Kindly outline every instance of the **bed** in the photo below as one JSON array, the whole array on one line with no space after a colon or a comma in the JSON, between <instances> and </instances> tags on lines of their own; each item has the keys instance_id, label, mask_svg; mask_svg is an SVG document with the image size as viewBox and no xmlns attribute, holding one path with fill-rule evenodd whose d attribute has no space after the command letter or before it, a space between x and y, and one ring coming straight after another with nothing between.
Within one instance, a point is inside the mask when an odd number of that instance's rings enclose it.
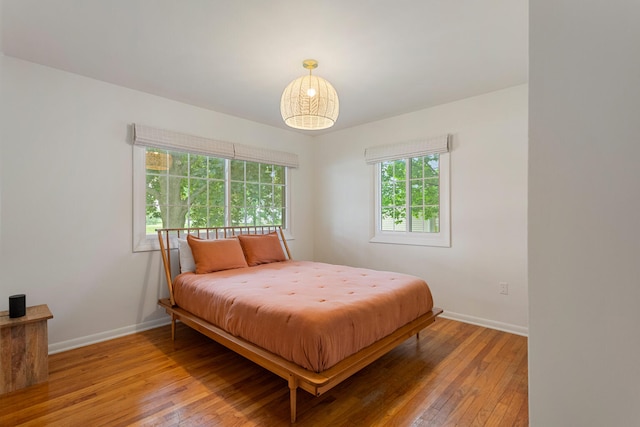
<instances>
[{"instance_id":1,"label":"bed","mask_svg":"<svg viewBox=\"0 0 640 427\"><path fill-rule=\"evenodd\" d=\"M380 357L433 322L442 311L434 306L429 286L421 279L409 275L292 259L282 228L274 226L238 227L158 229L158 235L169 296L158 301L171 317L172 339L175 339L175 323L180 321L286 380L290 391L290 417L293 424L296 419L296 400L298 387L318 397Z\"/></svg>"}]
</instances>

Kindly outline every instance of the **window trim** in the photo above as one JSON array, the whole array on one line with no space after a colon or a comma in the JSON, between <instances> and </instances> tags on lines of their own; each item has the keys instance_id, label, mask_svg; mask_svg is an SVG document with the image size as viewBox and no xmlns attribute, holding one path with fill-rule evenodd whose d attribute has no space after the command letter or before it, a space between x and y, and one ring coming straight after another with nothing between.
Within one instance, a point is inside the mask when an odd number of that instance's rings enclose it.
<instances>
[{"instance_id":1,"label":"window trim","mask_svg":"<svg viewBox=\"0 0 640 427\"><path fill-rule=\"evenodd\" d=\"M133 145L133 163L132 167L133 193L133 240L133 252L140 252L160 250L158 239L155 234L146 234L146 146L140 145ZM286 166L285 207L285 222L286 228L283 230L286 240L294 240L292 219L291 198L291 167ZM188 150L174 148L173 150L186 152ZM229 184L228 179L225 178L225 185Z\"/></svg>"},{"instance_id":2,"label":"window trim","mask_svg":"<svg viewBox=\"0 0 640 427\"><path fill-rule=\"evenodd\" d=\"M373 169L374 179L375 204L373 211L374 217L372 238L368 241L375 243L395 244L425 246L446 247L451 247L450 183L450 152L440 153L439 161L440 193L440 224L439 222L440 230L438 233L429 233L405 231L383 231L381 225L381 163L376 163Z\"/></svg>"}]
</instances>

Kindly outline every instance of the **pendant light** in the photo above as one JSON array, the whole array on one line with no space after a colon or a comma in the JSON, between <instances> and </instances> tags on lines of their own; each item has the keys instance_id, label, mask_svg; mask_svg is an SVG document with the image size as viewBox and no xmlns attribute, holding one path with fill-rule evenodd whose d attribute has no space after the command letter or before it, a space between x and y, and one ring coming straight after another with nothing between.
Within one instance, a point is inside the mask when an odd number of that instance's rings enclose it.
<instances>
[{"instance_id":1,"label":"pendant light","mask_svg":"<svg viewBox=\"0 0 640 427\"><path fill-rule=\"evenodd\" d=\"M281 98L281 113L284 121L289 127L305 130L319 130L328 128L334 125L339 113L339 100L335 89L328 81L311 73L318 65L317 60L310 59L303 61L303 67L309 70L309 75L300 77L291 82L285 89Z\"/></svg>"}]
</instances>

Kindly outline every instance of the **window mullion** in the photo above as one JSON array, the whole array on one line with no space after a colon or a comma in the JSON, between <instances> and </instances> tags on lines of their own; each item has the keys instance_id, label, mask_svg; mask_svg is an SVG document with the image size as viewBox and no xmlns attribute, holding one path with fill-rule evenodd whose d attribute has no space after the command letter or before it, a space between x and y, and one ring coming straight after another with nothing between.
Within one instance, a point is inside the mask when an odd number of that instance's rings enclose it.
<instances>
[{"instance_id":1,"label":"window mullion","mask_svg":"<svg viewBox=\"0 0 640 427\"><path fill-rule=\"evenodd\" d=\"M406 169L405 167L406 172L405 179L406 183L405 194L406 223L407 224L406 228L406 232L410 233L413 229L412 225L411 202L411 184L410 179L412 175L411 170L412 164L411 159L406 159Z\"/></svg>"},{"instance_id":2,"label":"window mullion","mask_svg":"<svg viewBox=\"0 0 640 427\"><path fill-rule=\"evenodd\" d=\"M191 169L192 155L188 153L187 158L187 174L186 172L187 180L187 198L186 202L187 206L187 211L185 217L187 225L190 227L192 223L190 215L189 208L191 206L192 184L191 173Z\"/></svg>"},{"instance_id":3,"label":"window mullion","mask_svg":"<svg viewBox=\"0 0 640 427\"><path fill-rule=\"evenodd\" d=\"M225 159L225 193L225 226L231 226L231 168L229 159Z\"/></svg>"},{"instance_id":4,"label":"window mullion","mask_svg":"<svg viewBox=\"0 0 640 427\"><path fill-rule=\"evenodd\" d=\"M247 179L247 163L245 160L243 163L243 186L244 190L243 199L243 208L242 212L243 212L242 224L246 225L247 223L247 213L248 209L247 204L247 190L248 186Z\"/></svg>"}]
</instances>

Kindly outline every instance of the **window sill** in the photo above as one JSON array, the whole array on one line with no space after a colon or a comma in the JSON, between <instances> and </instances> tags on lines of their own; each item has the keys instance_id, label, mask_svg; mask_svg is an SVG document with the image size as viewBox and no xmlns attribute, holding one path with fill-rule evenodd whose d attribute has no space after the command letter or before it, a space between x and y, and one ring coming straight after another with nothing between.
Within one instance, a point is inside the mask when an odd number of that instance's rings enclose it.
<instances>
[{"instance_id":1,"label":"window sill","mask_svg":"<svg viewBox=\"0 0 640 427\"><path fill-rule=\"evenodd\" d=\"M160 246L158 238L156 234L150 234L145 236L135 243L133 248L133 252L141 252L156 251L160 250ZM284 236L287 242L295 240L294 236L287 229L283 230ZM171 236L171 240L170 244L172 248L177 248L177 242L175 238Z\"/></svg>"},{"instance_id":2,"label":"window sill","mask_svg":"<svg viewBox=\"0 0 640 427\"><path fill-rule=\"evenodd\" d=\"M388 233L380 232L370 239L369 243L397 244L402 245L427 246L440 247L451 247L450 236L444 232L436 233L417 233L395 232Z\"/></svg>"}]
</instances>

